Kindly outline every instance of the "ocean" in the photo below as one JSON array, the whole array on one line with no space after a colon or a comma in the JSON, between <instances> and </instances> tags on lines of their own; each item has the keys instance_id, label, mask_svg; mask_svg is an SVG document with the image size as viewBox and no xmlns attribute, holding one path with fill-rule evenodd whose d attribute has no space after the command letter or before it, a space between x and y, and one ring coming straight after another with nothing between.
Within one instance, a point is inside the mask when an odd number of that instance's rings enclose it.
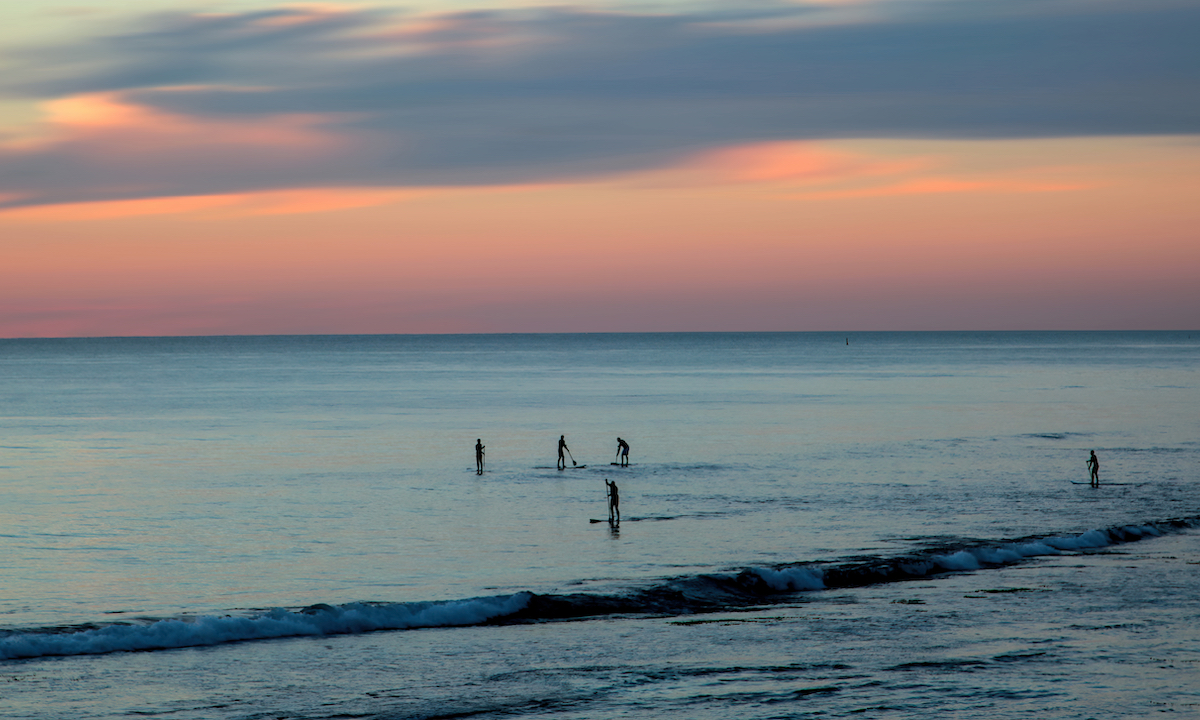
<instances>
[{"instance_id":1,"label":"ocean","mask_svg":"<svg viewBox=\"0 0 1200 720\"><path fill-rule=\"evenodd\" d=\"M513 718L987 718L1200 717L1200 332L749 333L0 339L0 717L81 720L136 717L180 720ZM609 524L605 480L619 485L621 522ZM1099 487L1090 486L1086 462L1092 449L1100 460ZM630 466L617 466L617 436L631 445ZM484 473L475 472L476 440L486 446ZM562 471L556 465L559 435L568 443Z\"/></svg>"}]
</instances>

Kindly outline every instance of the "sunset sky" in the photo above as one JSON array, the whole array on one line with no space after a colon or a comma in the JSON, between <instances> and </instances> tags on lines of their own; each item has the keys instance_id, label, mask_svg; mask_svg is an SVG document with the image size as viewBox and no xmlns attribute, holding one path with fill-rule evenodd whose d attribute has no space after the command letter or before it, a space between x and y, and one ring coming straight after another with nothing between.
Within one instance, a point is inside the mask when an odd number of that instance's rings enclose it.
<instances>
[{"instance_id":1,"label":"sunset sky","mask_svg":"<svg viewBox=\"0 0 1200 720\"><path fill-rule=\"evenodd\" d=\"M526 3L453 0L274 3L263 0L43 0L0 4L0 337L337 333L1200 328L1200 0L948 0Z\"/></svg>"}]
</instances>

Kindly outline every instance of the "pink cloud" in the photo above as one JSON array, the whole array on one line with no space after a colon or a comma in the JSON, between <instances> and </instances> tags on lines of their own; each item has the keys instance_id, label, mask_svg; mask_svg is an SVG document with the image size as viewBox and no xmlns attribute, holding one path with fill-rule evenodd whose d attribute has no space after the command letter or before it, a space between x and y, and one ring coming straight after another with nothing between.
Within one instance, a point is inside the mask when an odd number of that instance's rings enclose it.
<instances>
[{"instance_id":1,"label":"pink cloud","mask_svg":"<svg viewBox=\"0 0 1200 720\"><path fill-rule=\"evenodd\" d=\"M155 215L198 215L206 217L245 217L263 215L305 214L380 206L408 200L428 192L424 190L377 188L316 188L306 189L266 191L249 193L169 197L56 204L0 209L0 217L17 220L58 222L63 221L89 221Z\"/></svg>"},{"instance_id":2,"label":"pink cloud","mask_svg":"<svg viewBox=\"0 0 1200 720\"><path fill-rule=\"evenodd\" d=\"M806 142L756 143L703 152L673 168L630 175L622 180L637 183L651 179L661 184L736 186L751 186L776 198L812 201L903 196L976 193L1043 193L1075 191L1098 187L1087 167L1045 167L1020 159L994 167L955 168L962 160L913 148L906 153L893 148L886 151L853 148L856 142Z\"/></svg>"},{"instance_id":3,"label":"pink cloud","mask_svg":"<svg viewBox=\"0 0 1200 720\"><path fill-rule=\"evenodd\" d=\"M19 172L9 179L13 191L5 194L9 206L54 204L68 199L70 214L113 214L178 212L172 207L190 209L224 204L242 188L264 187L271 178L276 184L289 171L355 157L361 143L327 129L333 118L314 114L285 114L232 119L171 113L139 104L116 92L76 95L43 103L44 121L0 145L0 162L12 168L56 158L49 174L38 176L44 188L23 181ZM80 204L101 199L130 203L84 212ZM159 199L172 196L186 196L168 203ZM196 192L209 187L218 192Z\"/></svg>"},{"instance_id":4,"label":"pink cloud","mask_svg":"<svg viewBox=\"0 0 1200 720\"><path fill-rule=\"evenodd\" d=\"M243 120L225 120L170 113L135 103L116 92L76 95L43 103L45 122L40 132L19 142L18 147L70 144L85 145L91 154L119 154L160 151L175 152L185 150L190 154L209 152L216 148L283 148L293 152L329 151L343 144L338 137L318 129L329 117L313 114L294 114Z\"/></svg>"},{"instance_id":5,"label":"pink cloud","mask_svg":"<svg viewBox=\"0 0 1200 720\"><path fill-rule=\"evenodd\" d=\"M819 142L773 142L734 146L704 153L692 162L692 166L703 172L711 172L726 181L756 183L818 184L893 175L919 170L930 165L929 160L919 157L891 158L844 151Z\"/></svg>"}]
</instances>

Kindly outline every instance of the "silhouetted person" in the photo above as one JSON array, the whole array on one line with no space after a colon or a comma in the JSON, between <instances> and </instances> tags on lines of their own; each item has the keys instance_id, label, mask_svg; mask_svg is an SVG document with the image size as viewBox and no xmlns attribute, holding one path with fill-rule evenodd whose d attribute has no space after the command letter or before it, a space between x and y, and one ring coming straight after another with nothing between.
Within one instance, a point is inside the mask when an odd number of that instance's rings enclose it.
<instances>
[{"instance_id":1,"label":"silhouetted person","mask_svg":"<svg viewBox=\"0 0 1200 720\"><path fill-rule=\"evenodd\" d=\"M619 501L619 490L617 484L606 479L605 482L608 490L609 512L609 521L610 525L614 525L619 524L620 520Z\"/></svg>"},{"instance_id":2,"label":"silhouetted person","mask_svg":"<svg viewBox=\"0 0 1200 720\"><path fill-rule=\"evenodd\" d=\"M482 475L484 467L484 450L485 446L482 444L481 439L477 439L477 443L475 447L475 451L477 468L477 475Z\"/></svg>"},{"instance_id":3,"label":"silhouetted person","mask_svg":"<svg viewBox=\"0 0 1200 720\"><path fill-rule=\"evenodd\" d=\"M1098 477L1099 463L1094 450L1092 450L1089 458L1087 461L1087 465L1090 471L1090 480L1092 486L1098 486L1099 482Z\"/></svg>"},{"instance_id":4,"label":"silhouetted person","mask_svg":"<svg viewBox=\"0 0 1200 720\"><path fill-rule=\"evenodd\" d=\"M629 455L630 447L628 443L619 437L617 439L618 449L617 453L620 459L621 466L628 466L629 462Z\"/></svg>"},{"instance_id":5,"label":"silhouetted person","mask_svg":"<svg viewBox=\"0 0 1200 720\"><path fill-rule=\"evenodd\" d=\"M558 442L558 451L557 468L560 470L564 470L566 461L564 456L564 452L570 452L565 441L565 435L560 435L560 438Z\"/></svg>"}]
</instances>

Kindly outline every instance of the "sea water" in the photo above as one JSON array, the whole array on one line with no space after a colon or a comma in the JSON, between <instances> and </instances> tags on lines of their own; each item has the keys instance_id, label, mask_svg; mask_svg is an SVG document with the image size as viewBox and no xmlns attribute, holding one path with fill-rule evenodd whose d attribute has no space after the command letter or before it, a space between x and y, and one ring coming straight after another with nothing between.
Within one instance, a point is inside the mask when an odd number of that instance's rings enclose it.
<instances>
[{"instance_id":1,"label":"sea water","mask_svg":"<svg viewBox=\"0 0 1200 720\"><path fill-rule=\"evenodd\" d=\"M687 718L914 717L940 712L958 718L1200 716L1200 332L1137 333L857 333L256 337L4 340L0 351L0 716L19 718L494 718L518 716ZM622 523L609 525L605 479L620 486ZM632 445L630 467L615 466L618 435ZM1100 458L1100 487L1088 485L1088 451ZM475 471L475 440L486 445L485 472ZM567 440L566 470L556 469L558 436Z\"/></svg>"}]
</instances>

